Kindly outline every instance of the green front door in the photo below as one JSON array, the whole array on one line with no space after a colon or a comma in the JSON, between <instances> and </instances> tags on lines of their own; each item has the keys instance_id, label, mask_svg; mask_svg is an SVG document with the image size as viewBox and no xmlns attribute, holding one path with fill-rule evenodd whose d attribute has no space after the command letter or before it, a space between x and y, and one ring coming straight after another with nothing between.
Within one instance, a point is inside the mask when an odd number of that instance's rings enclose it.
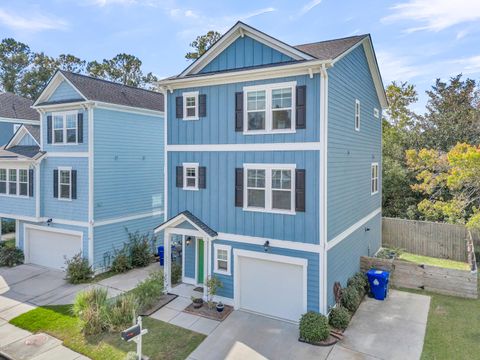
<instances>
[{"instance_id":1,"label":"green front door","mask_svg":"<svg viewBox=\"0 0 480 360\"><path fill-rule=\"evenodd\" d=\"M204 276L204 243L203 239L197 238L198 243L197 252L197 268L198 266L197 272L198 276L197 277L197 283L199 284L203 284Z\"/></svg>"}]
</instances>

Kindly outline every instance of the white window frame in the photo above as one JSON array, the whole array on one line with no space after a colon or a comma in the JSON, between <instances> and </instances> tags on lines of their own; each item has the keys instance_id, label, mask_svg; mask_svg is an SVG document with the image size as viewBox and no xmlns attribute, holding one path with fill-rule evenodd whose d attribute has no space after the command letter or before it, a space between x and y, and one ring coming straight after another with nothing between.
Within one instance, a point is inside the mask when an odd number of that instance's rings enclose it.
<instances>
[{"instance_id":1,"label":"white window frame","mask_svg":"<svg viewBox=\"0 0 480 360\"><path fill-rule=\"evenodd\" d=\"M193 92L185 92L182 94L183 98L183 120L199 120L199 93L200 92L197 91ZM194 97L195 99L195 115L193 116L187 116L187 98L189 98L190 97Z\"/></svg>"},{"instance_id":2,"label":"white window frame","mask_svg":"<svg viewBox=\"0 0 480 360\"><path fill-rule=\"evenodd\" d=\"M379 118L380 116L380 112L378 108L374 108L374 116L375 118Z\"/></svg>"},{"instance_id":3,"label":"white window frame","mask_svg":"<svg viewBox=\"0 0 480 360\"><path fill-rule=\"evenodd\" d=\"M199 163L184 163L182 164L183 170L183 189L186 190L191 190L195 191L199 190ZM187 186L187 177L188 179L187 172L187 168L194 168L195 170L195 186Z\"/></svg>"},{"instance_id":4,"label":"white window frame","mask_svg":"<svg viewBox=\"0 0 480 360\"><path fill-rule=\"evenodd\" d=\"M2 197L28 198L30 197L30 185L29 172L29 168L25 167L19 167L5 166L1 166L0 168L5 170L6 172L6 193L0 193L1 198ZM27 171L27 195L20 195L20 180L19 173L20 175L20 170L24 170ZM10 180L10 170L15 170L16 172L16 193L14 194L10 193L10 186L9 188Z\"/></svg>"},{"instance_id":5,"label":"white window frame","mask_svg":"<svg viewBox=\"0 0 480 360\"><path fill-rule=\"evenodd\" d=\"M13 125L13 129L14 135L22 125L23 124L15 124Z\"/></svg>"},{"instance_id":6,"label":"white window frame","mask_svg":"<svg viewBox=\"0 0 480 360\"><path fill-rule=\"evenodd\" d=\"M78 145L78 110L73 110L75 111L55 112L51 113L52 119L52 135L51 133L52 139L52 145ZM67 121L67 115L75 115L75 119L76 123L75 129L76 137L75 142L67 142ZM59 116L63 117L63 142L55 142L55 117ZM69 130L74 128L68 128Z\"/></svg>"},{"instance_id":7,"label":"white window frame","mask_svg":"<svg viewBox=\"0 0 480 360\"><path fill-rule=\"evenodd\" d=\"M266 164L256 163L254 164L244 164L243 168L244 172L243 207L243 211L252 211L270 213L274 213L290 215L296 215L295 206L295 176L296 164ZM291 171L291 210L285 210L272 208L272 174L273 170L287 170ZM252 169L265 170L265 208L253 207L248 207L248 170L254 170Z\"/></svg>"},{"instance_id":8,"label":"white window frame","mask_svg":"<svg viewBox=\"0 0 480 360\"><path fill-rule=\"evenodd\" d=\"M355 129L356 131L360 131L361 121L361 107L360 100L356 99L355 101L354 116L354 123Z\"/></svg>"},{"instance_id":9,"label":"white window frame","mask_svg":"<svg viewBox=\"0 0 480 360\"><path fill-rule=\"evenodd\" d=\"M244 120L243 127L243 134L246 135L275 134L296 133L296 88L297 82L293 81L291 82L276 83L261 85L249 86L243 87L243 116ZM291 88L292 95L291 114L291 125L289 129L273 129L273 118L272 97L272 91L278 89L283 89L285 88ZM265 91L265 129L257 130L248 130L248 92L253 92L256 91Z\"/></svg>"},{"instance_id":10,"label":"white window frame","mask_svg":"<svg viewBox=\"0 0 480 360\"><path fill-rule=\"evenodd\" d=\"M214 272L218 274L226 275L230 276L231 274L231 246L222 244L215 244L214 242ZM218 266L218 250L222 250L227 252L227 270L219 269Z\"/></svg>"},{"instance_id":11,"label":"white window frame","mask_svg":"<svg viewBox=\"0 0 480 360\"><path fill-rule=\"evenodd\" d=\"M371 195L374 195L378 193L379 191L379 164L376 162L371 164L370 174L371 176L371 180L370 184L371 190ZM375 170L375 176L374 173L374 168Z\"/></svg>"},{"instance_id":12,"label":"white window frame","mask_svg":"<svg viewBox=\"0 0 480 360\"><path fill-rule=\"evenodd\" d=\"M72 201L72 168L70 167L58 167L58 181L57 187L58 185L58 200L65 201ZM61 181L61 174L64 170L65 171L69 172L69 177L70 181L69 186L69 197L67 198L61 196L61 185L68 185L66 184L62 184Z\"/></svg>"}]
</instances>

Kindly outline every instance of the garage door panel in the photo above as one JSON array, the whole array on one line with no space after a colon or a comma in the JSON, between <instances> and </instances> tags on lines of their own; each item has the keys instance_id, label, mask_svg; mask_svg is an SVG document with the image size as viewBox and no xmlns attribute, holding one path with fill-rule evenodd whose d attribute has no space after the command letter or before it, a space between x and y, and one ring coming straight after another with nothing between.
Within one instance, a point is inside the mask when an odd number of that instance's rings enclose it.
<instances>
[{"instance_id":1,"label":"garage door panel","mask_svg":"<svg viewBox=\"0 0 480 360\"><path fill-rule=\"evenodd\" d=\"M28 254L28 262L39 265L59 269L63 269L65 266L65 258L63 257L71 258L76 254L81 251L81 237L77 235L48 231L49 230L27 229L27 234L26 243Z\"/></svg>"},{"instance_id":2,"label":"garage door panel","mask_svg":"<svg viewBox=\"0 0 480 360\"><path fill-rule=\"evenodd\" d=\"M246 257L239 257L240 268L239 289L239 299L240 307L243 309L293 321L299 321L300 317L304 310L304 298L303 267L298 265Z\"/></svg>"}]
</instances>

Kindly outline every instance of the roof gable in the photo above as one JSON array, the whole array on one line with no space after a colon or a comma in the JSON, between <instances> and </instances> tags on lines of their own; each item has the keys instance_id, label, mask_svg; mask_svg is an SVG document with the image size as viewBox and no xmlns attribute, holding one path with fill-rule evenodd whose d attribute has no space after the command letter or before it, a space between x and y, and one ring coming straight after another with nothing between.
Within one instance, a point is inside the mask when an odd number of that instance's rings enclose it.
<instances>
[{"instance_id":1,"label":"roof gable","mask_svg":"<svg viewBox=\"0 0 480 360\"><path fill-rule=\"evenodd\" d=\"M75 101L80 100L84 100L84 97L69 83L65 80L62 80L49 97L46 101L52 103L64 102L73 100Z\"/></svg>"},{"instance_id":2,"label":"roof gable","mask_svg":"<svg viewBox=\"0 0 480 360\"><path fill-rule=\"evenodd\" d=\"M206 224L199 219L189 211L185 210L155 228L154 231L156 233L163 231L169 228L178 228L191 230L194 229L199 232L203 235L208 237L215 238L218 236L218 233L212 229Z\"/></svg>"},{"instance_id":3,"label":"roof gable","mask_svg":"<svg viewBox=\"0 0 480 360\"><path fill-rule=\"evenodd\" d=\"M36 125L22 125L16 132L5 146L5 149L9 149L18 146L31 146L36 147L40 146L40 126Z\"/></svg>"}]
</instances>

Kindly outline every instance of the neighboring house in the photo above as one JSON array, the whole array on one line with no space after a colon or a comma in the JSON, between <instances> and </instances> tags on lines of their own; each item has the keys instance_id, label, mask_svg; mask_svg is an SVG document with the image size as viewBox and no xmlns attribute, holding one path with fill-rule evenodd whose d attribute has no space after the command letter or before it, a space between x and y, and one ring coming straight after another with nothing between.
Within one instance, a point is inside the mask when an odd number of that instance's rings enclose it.
<instances>
[{"instance_id":1,"label":"neighboring house","mask_svg":"<svg viewBox=\"0 0 480 360\"><path fill-rule=\"evenodd\" d=\"M11 93L0 93L0 146L5 145L22 124L31 125L38 125L40 117L37 111L31 108L33 101Z\"/></svg>"},{"instance_id":2,"label":"neighboring house","mask_svg":"<svg viewBox=\"0 0 480 360\"><path fill-rule=\"evenodd\" d=\"M386 106L386 99L370 36L363 35L296 46L292 46L239 22L204 54L179 75L159 82L167 97L166 210L169 220L158 226L156 232L164 235L166 286L171 287L171 251L182 270L182 281L196 285L204 284L209 276L217 276L223 284L217 298L238 308L295 322L308 310L325 313L334 305L333 284L338 281L344 286L348 277L359 270L359 256L375 254L381 243L381 109Z\"/></svg>"},{"instance_id":3,"label":"neighboring house","mask_svg":"<svg viewBox=\"0 0 480 360\"><path fill-rule=\"evenodd\" d=\"M163 181L164 159L164 98L160 93L130 87L64 71L57 71L33 106L41 115L41 126L23 125L0 152L0 217L14 218L17 222L17 245L25 251L25 263L32 263L54 268L64 268L65 256L70 258L80 251L99 272L105 270L111 263L114 247L119 248L128 238L127 231L145 233L150 231L164 219L164 188Z\"/></svg>"}]
</instances>

